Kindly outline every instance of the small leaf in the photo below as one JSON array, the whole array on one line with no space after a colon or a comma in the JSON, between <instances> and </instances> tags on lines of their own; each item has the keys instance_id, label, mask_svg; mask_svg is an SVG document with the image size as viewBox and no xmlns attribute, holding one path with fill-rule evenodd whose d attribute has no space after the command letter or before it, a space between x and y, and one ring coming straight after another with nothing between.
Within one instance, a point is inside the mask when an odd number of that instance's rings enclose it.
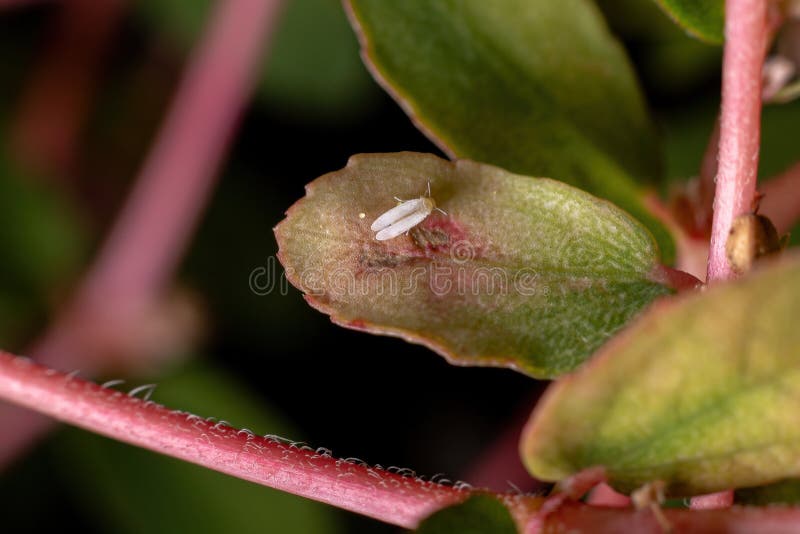
<instances>
[{"instance_id":1,"label":"small leaf","mask_svg":"<svg viewBox=\"0 0 800 534\"><path fill-rule=\"evenodd\" d=\"M551 387L543 401L537 407L523 435L522 457L532 475L545 480L559 480L590 466L605 465L612 486L628 492L650 481L663 480L672 496L715 492L729 488L759 485L800 474L800 425L796 424L800 406L800 331L795 323L800 310L800 257L796 256L765 267L740 280L656 305L610 344L585 367Z\"/></svg>"},{"instance_id":2,"label":"small leaf","mask_svg":"<svg viewBox=\"0 0 800 534\"><path fill-rule=\"evenodd\" d=\"M654 129L646 113L645 104L623 49L609 32L598 9L587 0L506 0L415 1L349 0L350 11L362 44L362 52L377 77L424 131L450 155L498 165L510 171L533 176L551 176L609 200L631 213L654 233L669 263L673 254L673 244L665 228L643 207L641 190L634 180L653 181L661 176L660 157Z\"/></svg>"},{"instance_id":3,"label":"small leaf","mask_svg":"<svg viewBox=\"0 0 800 534\"><path fill-rule=\"evenodd\" d=\"M431 347L455 364L508 366L537 377L552 376L574 368L648 303L671 290L650 278L657 266L657 249L649 233L621 210L582 191L556 181L515 175L498 168L464 160L452 163L430 155L403 153L354 156L344 169L319 178L307 187L307 196L290 209L285 220L276 228L280 258L292 283L306 293L307 301L343 326L401 337ZM377 217L397 204L393 197L409 199L424 195L429 182L433 199L448 215L434 212L406 235L379 242L369 227Z\"/></svg>"},{"instance_id":4,"label":"small leaf","mask_svg":"<svg viewBox=\"0 0 800 534\"><path fill-rule=\"evenodd\" d=\"M724 0L655 0L672 19L692 35L708 42L719 44L724 40Z\"/></svg>"},{"instance_id":5,"label":"small leaf","mask_svg":"<svg viewBox=\"0 0 800 534\"><path fill-rule=\"evenodd\" d=\"M478 494L471 497L464 502L441 510L433 514L422 522L416 531L419 534L517 534L518 530L508 508L495 496Z\"/></svg>"}]
</instances>

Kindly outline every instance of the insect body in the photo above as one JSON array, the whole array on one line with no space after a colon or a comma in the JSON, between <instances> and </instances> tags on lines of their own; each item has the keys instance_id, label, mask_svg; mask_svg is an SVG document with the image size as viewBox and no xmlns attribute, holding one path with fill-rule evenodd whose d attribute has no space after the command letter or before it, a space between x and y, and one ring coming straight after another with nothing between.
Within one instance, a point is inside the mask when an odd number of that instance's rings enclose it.
<instances>
[{"instance_id":1,"label":"insect body","mask_svg":"<svg viewBox=\"0 0 800 534\"><path fill-rule=\"evenodd\" d=\"M406 232L426 219L434 209L444 212L436 207L435 201L430 196L430 182L428 185L428 196L405 201L400 201L398 205L384 213L375 220L371 226L372 231L378 232L375 237L378 241L389 240Z\"/></svg>"},{"instance_id":2,"label":"insect body","mask_svg":"<svg viewBox=\"0 0 800 534\"><path fill-rule=\"evenodd\" d=\"M380 241L391 239L398 236L412 228L423 221L432 212L435 207L435 202L430 198L423 197L402 202L383 214L374 221L371 227L372 230L377 232L376 239Z\"/></svg>"}]
</instances>

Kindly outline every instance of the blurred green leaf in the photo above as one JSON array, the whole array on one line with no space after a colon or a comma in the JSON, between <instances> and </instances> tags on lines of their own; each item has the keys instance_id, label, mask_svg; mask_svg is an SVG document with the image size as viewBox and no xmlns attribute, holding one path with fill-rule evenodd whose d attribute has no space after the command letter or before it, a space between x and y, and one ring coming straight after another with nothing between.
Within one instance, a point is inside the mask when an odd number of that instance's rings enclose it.
<instances>
[{"instance_id":1,"label":"blurred green leaf","mask_svg":"<svg viewBox=\"0 0 800 534\"><path fill-rule=\"evenodd\" d=\"M624 40L636 62L638 73L644 84L653 94L648 95L650 100L657 100L664 94L671 98L678 94L694 97L697 93L719 77L722 49L691 37L671 20L655 2L638 0L598 0L598 4L614 33Z\"/></svg>"},{"instance_id":2,"label":"blurred green leaf","mask_svg":"<svg viewBox=\"0 0 800 534\"><path fill-rule=\"evenodd\" d=\"M736 490L735 495L735 503L757 506L765 506L777 504L784 505L795 505L800 504L800 480L796 479L788 479L770 485L748 488L744 488Z\"/></svg>"},{"instance_id":3,"label":"blurred green leaf","mask_svg":"<svg viewBox=\"0 0 800 534\"><path fill-rule=\"evenodd\" d=\"M338 532L335 511L327 506L251 483L76 429L67 429L59 435L54 447L59 453L63 475L71 479L77 497L85 506L87 515L93 514L104 532L136 533L147 532L173 532L212 533L229 532L261 534L267 532L324 534ZM260 400L255 398L241 385L218 369L208 366L197 366L182 370L179 374L159 381L153 399L168 406L205 416L212 415L259 433L293 435L291 429Z\"/></svg>"},{"instance_id":4,"label":"blurred green leaf","mask_svg":"<svg viewBox=\"0 0 800 534\"><path fill-rule=\"evenodd\" d=\"M669 179L683 181L687 178L697 174L718 110L719 101L707 101L687 106L679 110L672 110L659 118L663 128L667 160L667 174ZM759 158L759 172L760 180L764 181L784 170L800 159L800 150L797 145L795 133L797 125L800 121L800 101L786 104L764 106L762 114L762 146Z\"/></svg>"},{"instance_id":5,"label":"blurred green leaf","mask_svg":"<svg viewBox=\"0 0 800 534\"><path fill-rule=\"evenodd\" d=\"M653 182L661 177L660 158L656 137L628 60L618 42L612 37L595 5L585 0L554 2L550 0L501 0L493 2L470 0L388 2L383 0L353 0L349 2L365 55L377 76L421 128L452 155L493 164L525 175L555 177L615 203L646 224L655 235L668 262L672 260L673 246L670 236L642 205L642 193L634 179Z\"/></svg>"},{"instance_id":6,"label":"blurred green leaf","mask_svg":"<svg viewBox=\"0 0 800 534\"><path fill-rule=\"evenodd\" d=\"M671 496L692 495L767 483L800 474L800 427L795 422L800 406L800 361L797 357L800 333L794 321L800 310L800 255L767 266L743 279L659 303L578 372L553 385L536 409L524 434L521 449L524 461L533 475L544 480L559 480L590 466L606 466L612 485L628 492L654 479L664 481Z\"/></svg>"},{"instance_id":7,"label":"blurred green leaf","mask_svg":"<svg viewBox=\"0 0 800 534\"><path fill-rule=\"evenodd\" d=\"M264 60L258 91L261 101L284 113L299 115L315 120L326 119L337 119L357 111L373 100L377 92L358 55L358 44L350 29L341 5L334 0L288 0ZM212 3L208 0L143 0L136 4L142 16L181 47L190 48L200 35L210 14Z\"/></svg>"},{"instance_id":8,"label":"blurred green leaf","mask_svg":"<svg viewBox=\"0 0 800 534\"><path fill-rule=\"evenodd\" d=\"M53 292L75 275L86 251L84 236L77 217L56 193L44 184L18 170L6 157L0 154L0 247L3 257L0 267L0 340L8 346L16 343L16 338L37 313L43 313L47 306L47 301L53 297Z\"/></svg>"},{"instance_id":9,"label":"blurred green leaf","mask_svg":"<svg viewBox=\"0 0 800 534\"><path fill-rule=\"evenodd\" d=\"M290 281L306 293L306 300L344 326L401 337L428 346L453 362L464 365L489 365L510 367L538 377L553 376L574 368L648 303L671 290L650 279L658 263L658 250L650 234L628 215L611 204L560 182L514 175L498 168L464 160L453 163L423 153L355 155L343 170L328 174L307 185L307 195L290 209L287 218L276 228L280 257ZM379 242L369 227L380 214L396 205L393 196L408 199L423 195L429 182L434 199L448 215L435 212L407 235Z\"/></svg>"},{"instance_id":10,"label":"blurred green leaf","mask_svg":"<svg viewBox=\"0 0 800 534\"><path fill-rule=\"evenodd\" d=\"M419 534L517 534L518 530L508 508L495 497L487 495L474 495L462 503L441 510L433 514L422 522L416 531Z\"/></svg>"},{"instance_id":11,"label":"blurred green leaf","mask_svg":"<svg viewBox=\"0 0 800 534\"><path fill-rule=\"evenodd\" d=\"M724 0L655 0L671 17L674 21L692 35L709 42L716 43L722 43L724 36Z\"/></svg>"},{"instance_id":12,"label":"blurred green leaf","mask_svg":"<svg viewBox=\"0 0 800 534\"><path fill-rule=\"evenodd\" d=\"M710 136L713 130L718 110L719 102L715 100L691 104L679 109L671 109L660 114L659 118L662 128L666 158L666 174L668 182L686 182L689 178L698 174L703 155Z\"/></svg>"}]
</instances>

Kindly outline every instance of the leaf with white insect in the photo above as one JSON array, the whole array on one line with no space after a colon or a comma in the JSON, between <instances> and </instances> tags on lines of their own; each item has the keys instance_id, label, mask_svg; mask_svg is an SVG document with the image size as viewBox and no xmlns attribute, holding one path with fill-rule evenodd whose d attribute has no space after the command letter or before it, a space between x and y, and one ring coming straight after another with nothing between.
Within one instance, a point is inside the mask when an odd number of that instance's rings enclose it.
<instances>
[{"instance_id":1,"label":"leaf with white insect","mask_svg":"<svg viewBox=\"0 0 800 534\"><path fill-rule=\"evenodd\" d=\"M537 377L554 376L574 368L653 299L671 292L664 279L657 246L647 230L622 210L583 191L553 180L520 176L495 167L464 160L451 162L422 153L355 155L344 169L323 176L307 186L307 195L289 210L286 218L276 229L280 257L290 281L304 292L309 303L343 326L399 337L428 346L456 364L507 366ZM386 240L376 239L375 229L420 212L423 203L398 206L396 199L426 199L429 182L431 203L445 212L424 208L425 216L405 234Z\"/></svg>"},{"instance_id":2,"label":"leaf with white insect","mask_svg":"<svg viewBox=\"0 0 800 534\"><path fill-rule=\"evenodd\" d=\"M421 130L450 156L487 162L524 175L553 177L611 201L633 215L653 233L668 263L673 260L674 250L673 237L645 205L645 192L640 183L660 181L661 172L658 138L624 49L609 31L602 15L592 0L435 0L346 0L345 5L362 46L362 55L377 81L394 97Z\"/></svg>"}]
</instances>

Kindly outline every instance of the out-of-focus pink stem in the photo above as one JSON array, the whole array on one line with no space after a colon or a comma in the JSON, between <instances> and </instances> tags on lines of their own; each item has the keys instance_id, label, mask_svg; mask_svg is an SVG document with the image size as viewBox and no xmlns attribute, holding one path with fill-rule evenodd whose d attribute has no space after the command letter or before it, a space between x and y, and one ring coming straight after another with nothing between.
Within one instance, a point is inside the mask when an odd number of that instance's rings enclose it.
<instances>
[{"instance_id":1,"label":"out-of-focus pink stem","mask_svg":"<svg viewBox=\"0 0 800 534\"><path fill-rule=\"evenodd\" d=\"M596 506L623 508L631 506L631 499L627 496L617 492L606 483L601 483L591 491L586 500L587 503Z\"/></svg>"},{"instance_id":2,"label":"out-of-focus pink stem","mask_svg":"<svg viewBox=\"0 0 800 534\"><path fill-rule=\"evenodd\" d=\"M525 493L534 492L538 489L544 489L546 485L532 478L525 468L521 461L518 450L522 424L507 427L501 433L482 454L463 478L476 487L487 488L493 491L506 491L513 487Z\"/></svg>"},{"instance_id":3,"label":"out-of-focus pink stem","mask_svg":"<svg viewBox=\"0 0 800 534\"><path fill-rule=\"evenodd\" d=\"M54 31L23 93L11 134L15 155L29 167L38 170L54 170L62 176L71 170L75 162L78 142L94 92L98 72L108 49L108 45L123 15L126 2L122 0L71 0L60 3Z\"/></svg>"},{"instance_id":4,"label":"out-of-focus pink stem","mask_svg":"<svg viewBox=\"0 0 800 534\"><path fill-rule=\"evenodd\" d=\"M211 18L207 32L194 55L178 90L164 125L127 201L107 240L69 305L54 324L32 349L31 354L46 365L65 370L79 369L90 374L98 371L104 364L104 351L97 351L98 339L122 332L141 316L155 300L176 267L209 194L229 140L251 91L265 39L271 34L278 17L281 0L221 0ZM0 404L0 428L14 428L16 432L4 434L0 444L0 465L4 465L50 425L47 419Z\"/></svg>"},{"instance_id":5,"label":"out-of-focus pink stem","mask_svg":"<svg viewBox=\"0 0 800 534\"><path fill-rule=\"evenodd\" d=\"M760 135L762 69L767 38L767 0L727 0L725 4L725 45L723 61L722 104L720 123L719 153L707 279L709 283L733 278L734 274L727 261L725 245L733 219L751 210L756 188Z\"/></svg>"},{"instance_id":6,"label":"out-of-focus pink stem","mask_svg":"<svg viewBox=\"0 0 800 534\"><path fill-rule=\"evenodd\" d=\"M795 163L792 167L776 177L763 184L761 190L764 195L760 203L761 213L768 217L772 221L779 233L787 233L800 219L800 163Z\"/></svg>"},{"instance_id":7,"label":"out-of-focus pink stem","mask_svg":"<svg viewBox=\"0 0 800 534\"><path fill-rule=\"evenodd\" d=\"M440 508L460 502L470 496L468 491L333 458L328 454L274 439L262 437L193 415L177 411L61 373L23 358L0 352L0 398L35 410L60 420L109 437L270 487L326 503L406 528L413 528L425 517Z\"/></svg>"},{"instance_id":8,"label":"out-of-focus pink stem","mask_svg":"<svg viewBox=\"0 0 800 534\"><path fill-rule=\"evenodd\" d=\"M185 247L213 185L222 159L258 71L257 64L262 52L264 36L277 18L280 0L226 0L218 3L218 9L212 16L209 30L192 61L175 97L173 105L131 194L81 289L81 299L105 308L109 299L124 304L151 299L170 277Z\"/></svg>"},{"instance_id":9,"label":"out-of-focus pink stem","mask_svg":"<svg viewBox=\"0 0 800 534\"><path fill-rule=\"evenodd\" d=\"M476 459L467 472L463 475L463 479L469 481L474 487L487 488L493 491L507 491L513 487L525 493L540 493L550 486L531 477L522 462L519 451L519 445L522 429L529 418L531 410L543 390L543 383L538 383L533 394L522 402L499 435L495 437L487 448Z\"/></svg>"}]
</instances>

